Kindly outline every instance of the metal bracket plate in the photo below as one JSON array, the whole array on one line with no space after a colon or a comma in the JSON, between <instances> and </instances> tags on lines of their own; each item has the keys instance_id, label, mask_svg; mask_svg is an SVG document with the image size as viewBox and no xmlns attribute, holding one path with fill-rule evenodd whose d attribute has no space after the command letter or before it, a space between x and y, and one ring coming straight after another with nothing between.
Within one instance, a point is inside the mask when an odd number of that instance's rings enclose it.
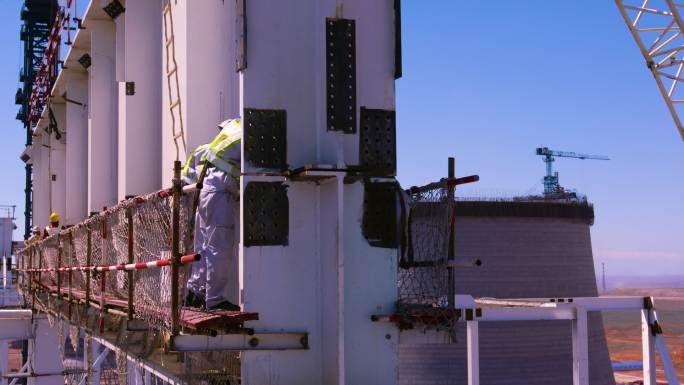
<instances>
[{"instance_id":1,"label":"metal bracket plate","mask_svg":"<svg viewBox=\"0 0 684 385\"><path fill-rule=\"evenodd\" d=\"M83 69L87 69L91 66L92 62L91 56L87 53L84 53L78 60L78 62L85 68Z\"/></svg>"},{"instance_id":2,"label":"metal bracket plate","mask_svg":"<svg viewBox=\"0 0 684 385\"><path fill-rule=\"evenodd\" d=\"M326 23L326 57L327 79L327 130L332 131L341 131L345 133L356 133L356 95L355 20L327 18Z\"/></svg>"},{"instance_id":3,"label":"metal bracket plate","mask_svg":"<svg viewBox=\"0 0 684 385\"><path fill-rule=\"evenodd\" d=\"M396 182L371 183L367 181L364 185L364 208L362 224L363 235L371 246L386 248L398 248L397 186Z\"/></svg>"},{"instance_id":4,"label":"metal bracket plate","mask_svg":"<svg viewBox=\"0 0 684 385\"><path fill-rule=\"evenodd\" d=\"M363 107L361 108L360 141L360 165L368 170L369 172L384 176L392 176L396 175L396 112L390 110L370 109Z\"/></svg>"},{"instance_id":5,"label":"metal bracket plate","mask_svg":"<svg viewBox=\"0 0 684 385\"><path fill-rule=\"evenodd\" d=\"M247 51L247 29L246 6L246 0L236 0L236 35L237 39L236 50L236 72L240 72L247 68L247 59L246 55Z\"/></svg>"},{"instance_id":6,"label":"metal bracket plate","mask_svg":"<svg viewBox=\"0 0 684 385\"><path fill-rule=\"evenodd\" d=\"M245 188L244 197L245 201L244 214L244 238L245 247L256 246L288 246L289 226L289 202L287 194L287 188L282 182L249 182Z\"/></svg>"},{"instance_id":7,"label":"metal bracket plate","mask_svg":"<svg viewBox=\"0 0 684 385\"><path fill-rule=\"evenodd\" d=\"M113 19L116 19L121 13L125 12L125 9L123 5L117 0L112 0L107 5L103 7L104 12Z\"/></svg>"},{"instance_id":8,"label":"metal bracket plate","mask_svg":"<svg viewBox=\"0 0 684 385\"><path fill-rule=\"evenodd\" d=\"M263 110L246 108L244 111L244 129L245 141L244 146L245 157L247 161L253 167L261 169L275 169L281 171L287 170L287 116L285 110Z\"/></svg>"}]
</instances>

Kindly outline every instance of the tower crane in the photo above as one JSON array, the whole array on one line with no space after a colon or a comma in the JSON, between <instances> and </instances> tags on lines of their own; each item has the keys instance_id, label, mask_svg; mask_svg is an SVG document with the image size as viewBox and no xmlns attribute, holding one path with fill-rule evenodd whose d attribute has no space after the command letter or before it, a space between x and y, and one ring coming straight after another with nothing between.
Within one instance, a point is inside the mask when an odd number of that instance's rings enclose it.
<instances>
[{"instance_id":1,"label":"tower crane","mask_svg":"<svg viewBox=\"0 0 684 385\"><path fill-rule=\"evenodd\" d=\"M553 172L552 165L556 157L560 157L582 159L605 160L609 160L607 156L582 154L572 152L558 151L552 150L547 147L541 147L536 149L536 154L544 157L543 160L546 164L546 174L544 177L544 195L546 196L562 192L562 189L558 182L558 172Z\"/></svg>"},{"instance_id":2,"label":"tower crane","mask_svg":"<svg viewBox=\"0 0 684 385\"><path fill-rule=\"evenodd\" d=\"M644 58L648 69L652 74L683 141L684 139L684 109L684 89L680 86L684 80L684 46L683 42L684 34L684 19L682 15L682 5L671 0L661 1L636 0L614 0L629 30Z\"/></svg>"}]
</instances>

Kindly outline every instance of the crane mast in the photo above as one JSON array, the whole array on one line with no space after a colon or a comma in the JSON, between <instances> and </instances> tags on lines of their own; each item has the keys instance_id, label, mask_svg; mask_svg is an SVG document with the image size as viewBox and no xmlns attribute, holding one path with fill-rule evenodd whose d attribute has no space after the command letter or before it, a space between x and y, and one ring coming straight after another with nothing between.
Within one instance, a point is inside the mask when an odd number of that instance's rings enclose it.
<instances>
[{"instance_id":1,"label":"crane mast","mask_svg":"<svg viewBox=\"0 0 684 385\"><path fill-rule=\"evenodd\" d=\"M558 172L554 172L552 165L556 157L573 158L577 159L610 160L606 156L575 153L576 152L558 151L552 150L547 147L541 147L536 149L536 154L542 156L546 166L546 174L543 179L544 189L544 195L548 197L551 196L563 193L564 189L559 185L558 178Z\"/></svg>"},{"instance_id":2,"label":"crane mast","mask_svg":"<svg viewBox=\"0 0 684 385\"><path fill-rule=\"evenodd\" d=\"M662 1L636 0L614 0L629 30L644 58L647 66L653 77L672 117L680 136L684 141L684 130L682 105L684 107L684 91L681 87L681 83L684 79L684 41L684 19L682 15L682 5L676 3L672 0Z\"/></svg>"}]
</instances>

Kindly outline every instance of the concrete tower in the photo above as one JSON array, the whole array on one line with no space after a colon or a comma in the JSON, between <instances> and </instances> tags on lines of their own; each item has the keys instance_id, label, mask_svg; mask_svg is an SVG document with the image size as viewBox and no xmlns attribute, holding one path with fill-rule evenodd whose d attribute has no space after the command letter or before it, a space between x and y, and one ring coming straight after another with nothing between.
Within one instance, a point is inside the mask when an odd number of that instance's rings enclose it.
<instances>
[{"instance_id":1,"label":"concrete tower","mask_svg":"<svg viewBox=\"0 0 684 385\"><path fill-rule=\"evenodd\" d=\"M456 270L456 292L476 297L519 298L565 298L597 295L590 232L594 217L593 206L583 203L461 201L456 204L455 248L457 258L480 258L483 264L480 268ZM572 345L570 321L526 321L512 322L480 323L481 383L486 385L505 384L572 384ZM401 384L467 384L467 376L465 344L465 327L460 323L455 344L400 345L400 360L399 371ZM589 319L590 384L605 385L614 384L601 315L590 312Z\"/></svg>"}]
</instances>

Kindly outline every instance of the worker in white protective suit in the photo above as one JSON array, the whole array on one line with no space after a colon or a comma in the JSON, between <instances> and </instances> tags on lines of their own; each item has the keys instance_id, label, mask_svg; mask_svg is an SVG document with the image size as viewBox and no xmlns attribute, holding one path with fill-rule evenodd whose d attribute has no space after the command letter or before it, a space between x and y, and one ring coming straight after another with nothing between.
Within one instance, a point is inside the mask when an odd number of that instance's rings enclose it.
<instances>
[{"instance_id":1,"label":"worker in white protective suit","mask_svg":"<svg viewBox=\"0 0 684 385\"><path fill-rule=\"evenodd\" d=\"M185 183L201 183L195 223L195 237L194 244L195 252L201 254L200 261L193 263L188 283L187 306L203 308L210 310L225 310L238 311L238 266L237 243L239 207L239 184L241 157L240 142L242 131L239 119L232 119L219 124L220 132L211 143L201 146L190 155L182 172Z\"/></svg>"}]
</instances>

